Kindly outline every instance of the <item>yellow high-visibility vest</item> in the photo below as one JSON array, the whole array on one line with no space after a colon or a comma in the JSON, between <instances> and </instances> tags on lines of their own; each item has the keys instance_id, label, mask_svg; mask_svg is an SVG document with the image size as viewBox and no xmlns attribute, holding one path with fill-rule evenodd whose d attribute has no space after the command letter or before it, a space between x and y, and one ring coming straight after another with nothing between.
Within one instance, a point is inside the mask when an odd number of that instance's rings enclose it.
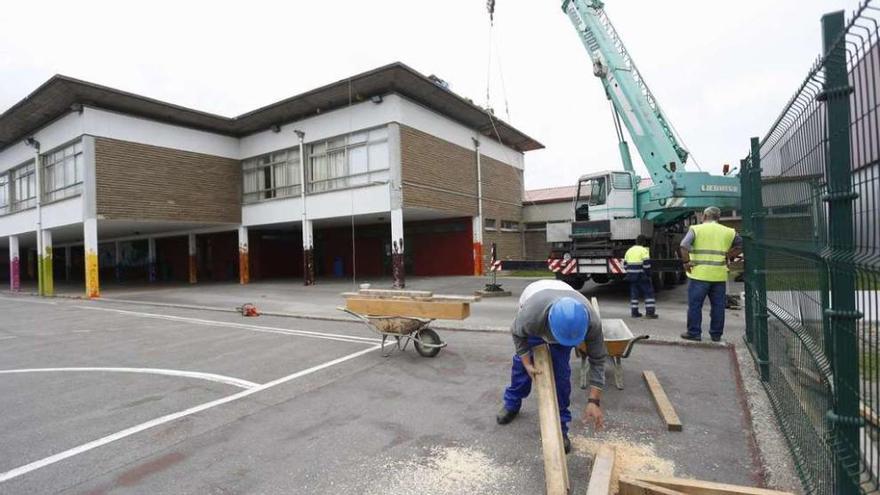
<instances>
[{"instance_id":1,"label":"yellow high-visibility vest","mask_svg":"<svg viewBox=\"0 0 880 495\"><path fill-rule=\"evenodd\" d=\"M638 245L634 245L627 250L625 254L624 261L629 265L641 265L643 261L650 258L649 249L643 246Z\"/></svg>"},{"instance_id":2,"label":"yellow high-visibility vest","mask_svg":"<svg viewBox=\"0 0 880 495\"><path fill-rule=\"evenodd\" d=\"M736 233L734 229L721 225L716 222L711 222L689 227L694 231L695 237L690 253L690 258L693 268L687 275L691 279L709 282L724 282L728 279L727 254L732 246Z\"/></svg>"}]
</instances>

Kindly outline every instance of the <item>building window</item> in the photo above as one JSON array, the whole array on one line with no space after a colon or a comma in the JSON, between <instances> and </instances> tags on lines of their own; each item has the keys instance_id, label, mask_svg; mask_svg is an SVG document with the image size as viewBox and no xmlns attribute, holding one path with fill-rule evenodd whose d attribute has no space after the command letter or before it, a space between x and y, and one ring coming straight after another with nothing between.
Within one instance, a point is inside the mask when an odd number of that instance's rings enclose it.
<instances>
[{"instance_id":1,"label":"building window","mask_svg":"<svg viewBox=\"0 0 880 495\"><path fill-rule=\"evenodd\" d=\"M242 166L243 188L243 202L246 204L274 198L293 196L301 194L300 185L299 147L288 149L263 155L245 160Z\"/></svg>"},{"instance_id":2,"label":"building window","mask_svg":"<svg viewBox=\"0 0 880 495\"><path fill-rule=\"evenodd\" d=\"M45 187L44 194L45 200L49 202L80 194L82 187L84 167L82 148L81 142L78 141L63 148L48 153L42 158L45 177L44 181Z\"/></svg>"},{"instance_id":3,"label":"building window","mask_svg":"<svg viewBox=\"0 0 880 495\"><path fill-rule=\"evenodd\" d=\"M10 174L12 186L11 210L16 211L26 209L35 206L36 202L36 179L33 161L12 170Z\"/></svg>"},{"instance_id":4,"label":"building window","mask_svg":"<svg viewBox=\"0 0 880 495\"><path fill-rule=\"evenodd\" d=\"M525 224L525 231L546 231L546 222L529 222Z\"/></svg>"},{"instance_id":5,"label":"building window","mask_svg":"<svg viewBox=\"0 0 880 495\"><path fill-rule=\"evenodd\" d=\"M389 180L389 159L387 127L383 127L334 138L311 144L309 148L309 192L319 192L370 184L376 182Z\"/></svg>"},{"instance_id":6,"label":"building window","mask_svg":"<svg viewBox=\"0 0 880 495\"><path fill-rule=\"evenodd\" d=\"M9 174L0 175L0 215L9 213L10 209L9 200L10 200L9 181Z\"/></svg>"},{"instance_id":7,"label":"building window","mask_svg":"<svg viewBox=\"0 0 880 495\"><path fill-rule=\"evenodd\" d=\"M511 232L519 232L519 223L513 221L501 220L501 230Z\"/></svg>"},{"instance_id":8,"label":"building window","mask_svg":"<svg viewBox=\"0 0 880 495\"><path fill-rule=\"evenodd\" d=\"M484 220L484 226L485 230L496 230L496 220L487 218L485 219Z\"/></svg>"}]
</instances>

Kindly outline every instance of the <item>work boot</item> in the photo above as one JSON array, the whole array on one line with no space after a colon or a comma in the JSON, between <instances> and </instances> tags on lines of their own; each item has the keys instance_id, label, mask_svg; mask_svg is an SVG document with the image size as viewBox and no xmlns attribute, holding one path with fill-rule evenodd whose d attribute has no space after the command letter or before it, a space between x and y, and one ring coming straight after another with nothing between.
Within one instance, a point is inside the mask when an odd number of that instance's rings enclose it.
<instances>
[{"instance_id":1,"label":"work boot","mask_svg":"<svg viewBox=\"0 0 880 495\"><path fill-rule=\"evenodd\" d=\"M721 339L721 335L711 335L711 338L712 342L721 342L722 338Z\"/></svg>"},{"instance_id":2,"label":"work boot","mask_svg":"<svg viewBox=\"0 0 880 495\"><path fill-rule=\"evenodd\" d=\"M698 342L701 341L701 337L699 335L695 336L687 332L685 332L681 334L681 338L686 340Z\"/></svg>"},{"instance_id":3,"label":"work boot","mask_svg":"<svg viewBox=\"0 0 880 495\"><path fill-rule=\"evenodd\" d=\"M496 416L496 420L499 425L504 425L509 423L517 416L519 411L509 411L503 405Z\"/></svg>"},{"instance_id":4,"label":"work boot","mask_svg":"<svg viewBox=\"0 0 880 495\"><path fill-rule=\"evenodd\" d=\"M569 454L571 451L572 445L571 447L571 442L567 434L563 434L563 442L564 450L565 454Z\"/></svg>"},{"instance_id":5,"label":"work boot","mask_svg":"<svg viewBox=\"0 0 880 495\"><path fill-rule=\"evenodd\" d=\"M641 313L635 312L637 313L631 313L631 317L634 318L641 318L643 315Z\"/></svg>"},{"instance_id":6,"label":"work boot","mask_svg":"<svg viewBox=\"0 0 880 495\"><path fill-rule=\"evenodd\" d=\"M657 319L658 317L659 316L655 313L648 313L644 316L649 319Z\"/></svg>"}]
</instances>

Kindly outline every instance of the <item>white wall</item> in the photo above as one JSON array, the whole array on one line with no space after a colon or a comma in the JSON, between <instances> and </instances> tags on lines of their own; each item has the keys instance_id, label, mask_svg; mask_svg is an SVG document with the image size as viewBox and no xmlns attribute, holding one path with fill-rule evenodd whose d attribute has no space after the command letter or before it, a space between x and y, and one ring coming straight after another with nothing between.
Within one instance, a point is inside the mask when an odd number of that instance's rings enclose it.
<instances>
[{"instance_id":1,"label":"white wall","mask_svg":"<svg viewBox=\"0 0 880 495\"><path fill-rule=\"evenodd\" d=\"M42 223L44 230L82 222L83 216L82 196L77 196L42 206ZM36 231L36 209L32 208L9 215L0 216L0 237Z\"/></svg>"},{"instance_id":2,"label":"white wall","mask_svg":"<svg viewBox=\"0 0 880 495\"><path fill-rule=\"evenodd\" d=\"M81 115L75 112L69 114L54 121L50 124L32 134L40 143L42 153L47 152L77 138L83 134L83 120ZM0 173L15 167L33 158L34 154L34 149L24 144L23 140L5 149L0 152Z\"/></svg>"},{"instance_id":3,"label":"white wall","mask_svg":"<svg viewBox=\"0 0 880 495\"><path fill-rule=\"evenodd\" d=\"M122 140L163 147L236 159L239 159L239 140L235 138L158 122L93 108L85 107L83 115L83 134Z\"/></svg>"},{"instance_id":4,"label":"white wall","mask_svg":"<svg viewBox=\"0 0 880 495\"><path fill-rule=\"evenodd\" d=\"M388 213L391 209L389 184L378 184L369 186L328 192L307 196L307 214L309 219L316 220L354 215L381 213ZM273 200L243 206L242 213L242 223L246 226L256 226L287 222L297 222L301 220L302 210L299 196L290 198Z\"/></svg>"},{"instance_id":5,"label":"white wall","mask_svg":"<svg viewBox=\"0 0 880 495\"><path fill-rule=\"evenodd\" d=\"M530 222L569 221L573 218L572 203L570 199L562 202L535 204L524 204L523 213L523 222L532 223Z\"/></svg>"}]
</instances>

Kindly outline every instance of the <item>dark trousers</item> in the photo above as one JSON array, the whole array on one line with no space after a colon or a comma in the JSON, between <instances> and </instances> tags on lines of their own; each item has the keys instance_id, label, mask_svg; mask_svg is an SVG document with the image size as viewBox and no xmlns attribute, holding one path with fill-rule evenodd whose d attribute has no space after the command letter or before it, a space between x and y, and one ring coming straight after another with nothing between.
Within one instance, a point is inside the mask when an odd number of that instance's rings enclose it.
<instances>
[{"instance_id":1,"label":"dark trousers","mask_svg":"<svg viewBox=\"0 0 880 495\"><path fill-rule=\"evenodd\" d=\"M653 287L651 280L645 273L629 282L630 294L630 302L631 314L634 316L639 314L639 302L640 298L644 298L646 314L650 315L655 314L655 306L656 304Z\"/></svg>"},{"instance_id":2,"label":"dark trousers","mask_svg":"<svg viewBox=\"0 0 880 495\"><path fill-rule=\"evenodd\" d=\"M572 418L569 408L570 403L571 381L570 355L572 348L558 344L549 344L555 380L557 400L560 413L560 419L563 435L568 433L568 425ZM504 392L504 407L509 411L518 411L521 406L522 400L530 394L532 381L524 367L519 356L515 355L513 359L511 374L511 382ZM543 338L531 337L528 344L533 347L544 343Z\"/></svg>"},{"instance_id":3,"label":"dark trousers","mask_svg":"<svg viewBox=\"0 0 880 495\"><path fill-rule=\"evenodd\" d=\"M711 305L709 334L713 336L722 336L725 319L726 282L709 282L690 279L688 289L687 332L693 336L700 336L702 332L702 309L705 298L708 296Z\"/></svg>"}]
</instances>

